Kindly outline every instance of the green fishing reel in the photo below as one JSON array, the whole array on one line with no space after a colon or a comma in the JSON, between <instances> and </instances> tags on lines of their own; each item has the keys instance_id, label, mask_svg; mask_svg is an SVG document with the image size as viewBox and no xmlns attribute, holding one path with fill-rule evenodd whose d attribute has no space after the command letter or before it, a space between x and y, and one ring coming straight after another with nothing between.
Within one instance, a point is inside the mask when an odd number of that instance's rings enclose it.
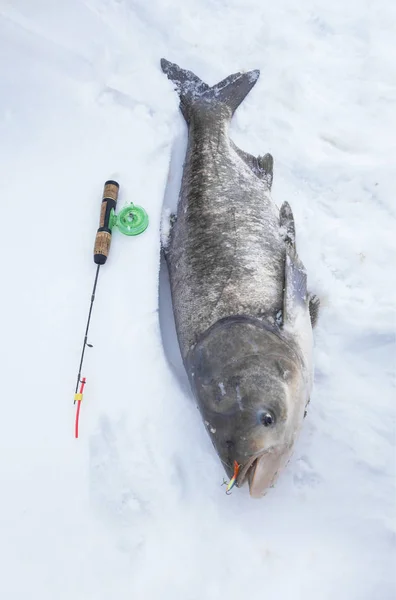
<instances>
[{"instance_id":1,"label":"green fishing reel","mask_svg":"<svg viewBox=\"0 0 396 600\"><path fill-rule=\"evenodd\" d=\"M105 182L102 200L99 227L97 231L94 248L94 262L98 265L102 265L106 263L110 248L113 227L117 226L121 233L130 236L135 236L144 232L148 226L149 220L147 213L142 207L136 206L132 203L122 209L118 215L114 214L118 198L119 186L118 182L111 180Z\"/></svg>"},{"instance_id":2,"label":"green fishing reel","mask_svg":"<svg viewBox=\"0 0 396 600\"><path fill-rule=\"evenodd\" d=\"M109 228L112 229L115 225L119 230L123 235L134 236L141 234L147 229L149 222L148 216L145 210L141 207L132 203L124 207L116 216L114 209L111 210L109 222Z\"/></svg>"}]
</instances>

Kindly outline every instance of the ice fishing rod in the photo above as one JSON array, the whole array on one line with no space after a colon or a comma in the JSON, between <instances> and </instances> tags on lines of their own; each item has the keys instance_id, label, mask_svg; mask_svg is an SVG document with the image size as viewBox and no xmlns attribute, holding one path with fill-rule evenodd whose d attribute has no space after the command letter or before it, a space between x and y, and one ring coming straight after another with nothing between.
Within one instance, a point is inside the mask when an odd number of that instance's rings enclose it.
<instances>
[{"instance_id":1,"label":"ice fishing rod","mask_svg":"<svg viewBox=\"0 0 396 600\"><path fill-rule=\"evenodd\" d=\"M115 213L119 190L119 183L113 180L109 180L105 182L102 198L99 227L96 235L94 247L94 262L97 266L92 293L80 361L74 397L74 401L77 405L75 424L75 437L78 438L79 428L79 417L84 388L87 379L84 376L81 380L81 375L86 346L92 348L92 344L88 344L88 335L92 312L98 280L100 267L106 263L109 254L112 237L112 230L114 226L117 226L121 233L130 236L135 236L141 234L147 229L149 222L148 216L146 212L143 208L132 203L122 209L117 216Z\"/></svg>"}]
</instances>

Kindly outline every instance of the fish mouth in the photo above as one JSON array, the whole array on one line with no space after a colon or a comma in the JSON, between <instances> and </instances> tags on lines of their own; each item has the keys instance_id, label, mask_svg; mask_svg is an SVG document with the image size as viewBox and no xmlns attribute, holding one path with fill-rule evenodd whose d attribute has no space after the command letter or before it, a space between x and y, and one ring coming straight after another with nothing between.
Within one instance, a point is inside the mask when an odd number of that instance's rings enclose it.
<instances>
[{"instance_id":1,"label":"fish mouth","mask_svg":"<svg viewBox=\"0 0 396 600\"><path fill-rule=\"evenodd\" d=\"M243 485L247 479L249 486L249 490L251 498L260 498L264 496L270 487L274 484L279 472L286 461L285 450L284 446L274 446L260 453L255 455L245 464L240 473L237 482L239 487Z\"/></svg>"}]
</instances>

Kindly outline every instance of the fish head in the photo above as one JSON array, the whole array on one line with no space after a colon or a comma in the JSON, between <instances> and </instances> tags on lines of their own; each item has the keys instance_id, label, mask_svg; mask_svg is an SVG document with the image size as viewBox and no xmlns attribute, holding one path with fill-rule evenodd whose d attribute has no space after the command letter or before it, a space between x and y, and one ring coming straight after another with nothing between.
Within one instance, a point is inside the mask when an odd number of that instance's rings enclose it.
<instances>
[{"instance_id":1,"label":"fish head","mask_svg":"<svg viewBox=\"0 0 396 600\"><path fill-rule=\"evenodd\" d=\"M279 334L249 321L238 321L213 330L195 346L190 379L207 431L229 477L233 476L235 460L240 466L237 481L238 487L248 481L251 497L262 497L273 484L289 458L298 432L301 426L309 393L305 367L291 340L284 340Z\"/></svg>"}]
</instances>

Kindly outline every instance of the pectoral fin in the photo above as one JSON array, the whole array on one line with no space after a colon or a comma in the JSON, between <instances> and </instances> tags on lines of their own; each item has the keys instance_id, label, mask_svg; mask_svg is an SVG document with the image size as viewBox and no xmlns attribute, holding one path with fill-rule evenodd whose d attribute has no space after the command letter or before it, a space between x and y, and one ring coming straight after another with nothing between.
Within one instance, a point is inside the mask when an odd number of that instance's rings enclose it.
<instances>
[{"instance_id":1,"label":"pectoral fin","mask_svg":"<svg viewBox=\"0 0 396 600\"><path fill-rule=\"evenodd\" d=\"M287 248L285 264L285 283L284 292L283 315L283 324L290 323L294 323L298 311L307 309L308 296L307 289L307 275L305 269L294 248Z\"/></svg>"},{"instance_id":2,"label":"pectoral fin","mask_svg":"<svg viewBox=\"0 0 396 600\"><path fill-rule=\"evenodd\" d=\"M320 304L320 299L315 295L307 292L307 277L305 269L297 254L296 247L296 238L294 217L290 206L288 202L284 202L280 208L279 217L279 222L282 236L286 245L285 277L284 300L282 319L283 323L294 321L297 308L308 308L312 327L314 328L318 320Z\"/></svg>"}]
</instances>

